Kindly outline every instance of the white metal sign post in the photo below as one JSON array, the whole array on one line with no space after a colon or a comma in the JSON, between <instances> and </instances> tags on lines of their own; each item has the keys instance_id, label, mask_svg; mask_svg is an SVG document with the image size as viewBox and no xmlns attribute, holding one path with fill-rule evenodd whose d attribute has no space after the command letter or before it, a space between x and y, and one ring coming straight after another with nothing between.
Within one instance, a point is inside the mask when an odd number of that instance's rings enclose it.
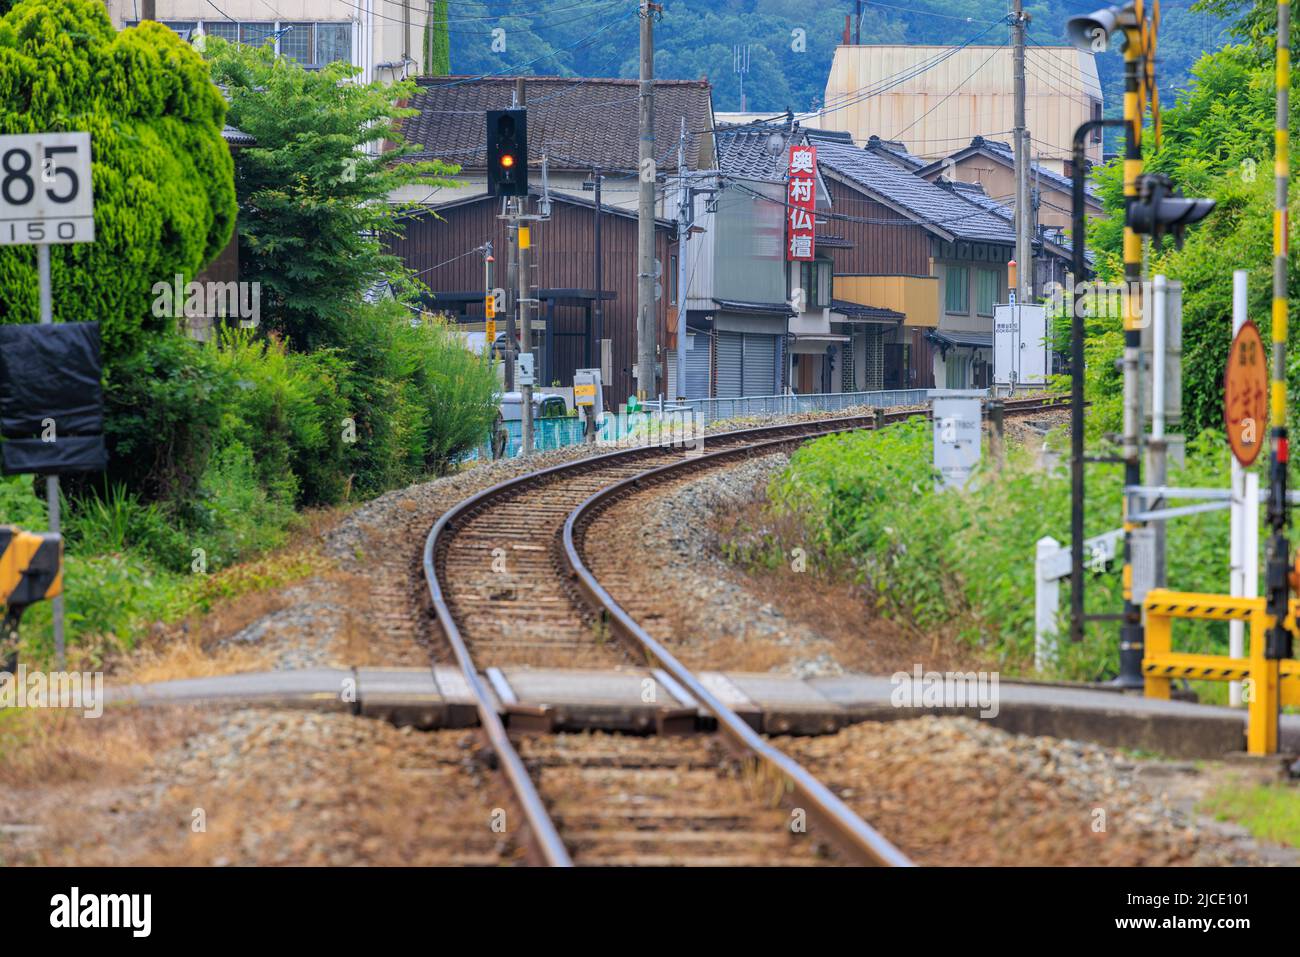
<instances>
[{"instance_id":1,"label":"white metal sign post","mask_svg":"<svg viewBox=\"0 0 1300 957\"><path fill-rule=\"evenodd\" d=\"M36 245L37 258L40 324L53 324L49 245L94 241L93 197L89 132L66 132L0 136L0 245ZM64 614L62 595L52 600L53 630L57 668L64 664ZM50 532L60 531L59 477L47 476L47 503Z\"/></svg>"},{"instance_id":2,"label":"white metal sign post","mask_svg":"<svg viewBox=\"0 0 1300 957\"><path fill-rule=\"evenodd\" d=\"M933 403L933 433L934 465L940 474L944 485L948 487L963 487L980 458L982 433L980 400L976 398L934 398Z\"/></svg>"}]
</instances>

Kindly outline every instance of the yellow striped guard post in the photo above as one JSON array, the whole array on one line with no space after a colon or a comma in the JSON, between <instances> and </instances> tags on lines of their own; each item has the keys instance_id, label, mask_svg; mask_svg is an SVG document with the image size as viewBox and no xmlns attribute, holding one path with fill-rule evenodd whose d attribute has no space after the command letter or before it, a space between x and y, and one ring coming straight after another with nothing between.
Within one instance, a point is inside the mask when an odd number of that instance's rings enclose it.
<instances>
[{"instance_id":1,"label":"yellow striped guard post","mask_svg":"<svg viewBox=\"0 0 1300 957\"><path fill-rule=\"evenodd\" d=\"M1247 751L1253 754L1277 753L1279 706L1287 704L1300 706L1300 662L1293 660L1279 661L1265 657L1266 633L1273 624L1265 599L1153 589L1142 602L1146 618L1146 644L1142 667L1146 696L1168 700L1173 679L1228 681L1244 681L1248 707ZM1172 624L1175 619L1198 620L1242 620L1250 623L1250 648L1248 658L1176 652L1172 648ZM1300 601L1292 601L1284 627L1293 631Z\"/></svg>"}]
</instances>

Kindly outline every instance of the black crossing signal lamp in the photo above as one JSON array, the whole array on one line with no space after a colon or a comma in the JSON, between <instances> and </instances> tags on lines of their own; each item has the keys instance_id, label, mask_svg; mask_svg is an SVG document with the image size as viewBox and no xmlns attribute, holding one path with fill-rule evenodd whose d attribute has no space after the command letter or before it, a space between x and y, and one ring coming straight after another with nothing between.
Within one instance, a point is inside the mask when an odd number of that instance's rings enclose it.
<instances>
[{"instance_id":1,"label":"black crossing signal lamp","mask_svg":"<svg viewBox=\"0 0 1300 957\"><path fill-rule=\"evenodd\" d=\"M488 180L489 194L496 196L524 196L528 195L527 142L527 120L525 110L495 110L486 112Z\"/></svg>"},{"instance_id":2,"label":"black crossing signal lamp","mask_svg":"<svg viewBox=\"0 0 1300 957\"><path fill-rule=\"evenodd\" d=\"M1169 177L1160 173L1145 173L1137 178L1137 198L1129 208L1129 222L1135 233L1152 237L1157 246L1165 235L1173 235L1177 248L1182 248L1186 228L1204 219L1215 207L1215 200L1206 198L1186 198L1181 195L1181 190L1174 187Z\"/></svg>"}]
</instances>

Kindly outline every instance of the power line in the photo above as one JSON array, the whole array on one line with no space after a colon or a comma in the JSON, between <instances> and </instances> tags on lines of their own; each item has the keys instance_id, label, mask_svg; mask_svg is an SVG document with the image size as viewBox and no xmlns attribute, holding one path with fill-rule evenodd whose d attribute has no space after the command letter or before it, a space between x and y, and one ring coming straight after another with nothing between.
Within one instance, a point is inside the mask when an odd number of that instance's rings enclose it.
<instances>
[{"instance_id":1,"label":"power line","mask_svg":"<svg viewBox=\"0 0 1300 957\"><path fill-rule=\"evenodd\" d=\"M565 7L559 7L547 10L527 11L521 15L532 16L549 16L556 13L561 13L579 9L585 9L592 11L599 7L607 7L620 2L620 0L608 0L604 2L586 0L586 2L580 3ZM515 16L517 14L508 13L504 14L468 17L450 17L439 22L456 23L495 21ZM385 0L383 1L399 7L405 7L412 6L410 0ZM376 13L374 15L382 19L395 20ZM405 19L396 19L395 22L406 23Z\"/></svg>"},{"instance_id":2,"label":"power line","mask_svg":"<svg viewBox=\"0 0 1300 957\"><path fill-rule=\"evenodd\" d=\"M837 96L817 110L809 112L818 117L829 115L886 92L932 69L980 39L1003 21L997 21L991 26L958 45L943 50L903 70L875 82ZM787 112L769 117L757 119L745 125L759 126L788 118ZM714 127L705 129L688 131L689 135L723 132Z\"/></svg>"},{"instance_id":3,"label":"power line","mask_svg":"<svg viewBox=\"0 0 1300 957\"><path fill-rule=\"evenodd\" d=\"M900 132L893 135L889 139L898 139L909 130L932 113L948 99L972 79L974 75L984 68L1005 46L1004 44L992 51L988 57L932 107L916 119Z\"/></svg>"}]
</instances>

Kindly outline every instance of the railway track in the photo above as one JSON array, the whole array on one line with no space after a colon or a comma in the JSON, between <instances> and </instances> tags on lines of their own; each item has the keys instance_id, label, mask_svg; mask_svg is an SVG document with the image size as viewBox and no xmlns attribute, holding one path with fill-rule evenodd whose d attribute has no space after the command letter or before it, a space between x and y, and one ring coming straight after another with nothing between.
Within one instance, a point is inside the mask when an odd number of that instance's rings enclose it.
<instances>
[{"instance_id":1,"label":"railway track","mask_svg":"<svg viewBox=\"0 0 1300 957\"><path fill-rule=\"evenodd\" d=\"M529 861L554 866L594 863L654 865L672 863L908 865L906 857L856 815L811 774L755 732L618 604L588 567L585 534L597 516L619 500L688 472L721 467L745 458L783 451L818 436L872 427L928 414L927 410L899 411L748 429L708 436L703 453L688 454L680 447L653 446L624 449L549 468L496 485L468 499L443 515L426 538L423 564L435 615L476 701L481 725L523 819L520 835ZM657 679L676 700L694 700L716 731L691 738L563 735L526 739L516 748L480 674L504 665L570 668L645 667L647 660L657 667ZM1064 400L1050 398L1007 401L1006 413L1016 415L1064 407Z\"/></svg>"}]
</instances>

